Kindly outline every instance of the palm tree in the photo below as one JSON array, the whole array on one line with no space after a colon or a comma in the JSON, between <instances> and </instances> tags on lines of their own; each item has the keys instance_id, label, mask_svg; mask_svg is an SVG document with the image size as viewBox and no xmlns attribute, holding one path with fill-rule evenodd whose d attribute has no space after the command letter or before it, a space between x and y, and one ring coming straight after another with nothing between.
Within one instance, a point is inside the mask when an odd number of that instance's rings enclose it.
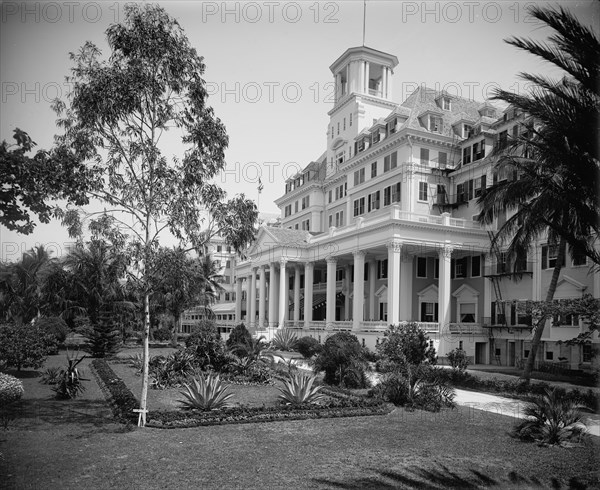
<instances>
[{"instance_id":1,"label":"palm tree","mask_svg":"<svg viewBox=\"0 0 600 490\"><path fill-rule=\"evenodd\" d=\"M507 149L498 155L494 170L507 172L518 177L494 185L483 194L478 202L482 210L478 218L482 223L490 224L504 210L515 212L494 235L492 245L508 243L507 254L517 266L519 257L524 256L537 238L547 233L548 242L557 246L557 258L546 296L547 303L553 300L561 268L565 261L567 243L573 255L577 251L583 251L596 265L600 265L600 256L594 248L594 243L600 235L600 216L597 190L600 183L600 168L598 150L600 103L600 43L592 31L581 24L565 9L533 7L528 10L533 17L554 29L555 33L550 37L551 45L517 38L507 39L508 43L542 58L567 72L561 81L554 81L541 76L526 74L519 75L536 86L529 94L523 95L497 90L493 98L507 102L528 115L518 137L511 141ZM522 377L528 383L547 318L544 313L536 323L530 352Z\"/></svg>"},{"instance_id":2,"label":"palm tree","mask_svg":"<svg viewBox=\"0 0 600 490\"><path fill-rule=\"evenodd\" d=\"M221 284L222 276L220 263L214 259L209 254L199 258L203 286L202 289L202 304L206 313L212 313L209 306L216 301L217 295L225 291L224 287Z\"/></svg>"},{"instance_id":3,"label":"palm tree","mask_svg":"<svg viewBox=\"0 0 600 490\"><path fill-rule=\"evenodd\" d=\"M50 258L49 251L42 246L38 246L23 254L22 260L16 263L4 265L0 268L0 308L5 318L14 320L18 325L29 322L34 318L39 315L43 306L42 295L43 284L49 268L56 260Z\"/></svg>"}]
</instances>

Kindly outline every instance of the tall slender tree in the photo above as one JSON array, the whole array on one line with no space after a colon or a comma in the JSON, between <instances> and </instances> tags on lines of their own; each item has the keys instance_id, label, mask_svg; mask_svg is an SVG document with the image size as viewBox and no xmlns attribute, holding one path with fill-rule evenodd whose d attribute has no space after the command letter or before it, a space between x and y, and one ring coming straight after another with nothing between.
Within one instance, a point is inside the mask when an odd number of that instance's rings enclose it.
<instances>
[{"instance_id":1,"label":"tall slender tree","mask_svg":"<svg viewBox=\"0 0 600 490\"><path fill-rule=\"evenodd\" d=\"M207 92L203 76L205 68L203 60L189 43L180 25L157 5L126 4L124 22L109 27L106 33L111 54L107 60L102 60L100 50L89 41L70 57L75 64L68 79L72 88L67 101L56 101L54 106L65 134L57 136L57 146L78 160L91 162L103 171L102 182L89 195L106 203L109 207L103 215L93 221L96 231L120 228L121 235L130 245L131 254L138 271L144 299L144 358L140 414L140 425L145 425L147 402L151 283L152 269L161 233L167 230L181 242L201 250L206 236L203 231L203 216L208 214L228 243L240 252L254 237L254 225L257 219L256 204L240 195L226 201L226 193L210 180L225 167L224 154L228 139L223 125L206 102ZM164 133L169 129L181 138L182 156L169 158L165 155ZM79 213L66 213L65 220L72 232L82 231Z\"/></svg>"},{"instance_id":2,"label":"tall slender tree","mask_svg":"<svg viewBox=\"0 0 600 490\"><path fill-rule=\"evenodd\" d=\"M516 266L538 238L545 236L556 251L557 257L546 296L547 303L553 300L561 269L564 265L568 244L572 254L582 251L598 266L600 258L596 245L600 235L600 213L598 190L600 183L599 139L600 135L600 43L592 29L584 26L570 13L562 7L557 8L533 6L529 10L531 16L554 30L547 43L511 37L507 42L547 61L567 72L561 80L555 81L539 75L521 74L533 87L529 94L519 94L498 90L493 98L506 102L526 115L518 136L512 140L506 149L496 155L495 171L504 172L515 177L494 185L483 194L478 202L482 209L479 218L482 223L491 224L505 210L514 213L495 234L493 243L508 244L507 253ZM534 328L531 348L522 377L529 382L548 315L541 315Z\"/></svg>"}]
</instances>

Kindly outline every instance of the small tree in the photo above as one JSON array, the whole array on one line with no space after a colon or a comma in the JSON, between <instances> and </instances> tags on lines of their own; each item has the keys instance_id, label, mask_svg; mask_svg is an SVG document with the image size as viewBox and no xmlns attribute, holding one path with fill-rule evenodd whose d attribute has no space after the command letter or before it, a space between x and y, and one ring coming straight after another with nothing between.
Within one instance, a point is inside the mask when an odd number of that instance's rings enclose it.
<instances>
[{"instance_id":1,"label":"small tree","mask_svg":"<svg viewBox=\"0 0 600 490\"><path fill-rule=\"evenodd\" d=\"M33 367L37 369L43 365L50 351L54 350L56 343L54 336L43 329L34 325L24 325L18 326L11 324L0 326L0 359L5 361L8 366L15 366L19 372L23 368Z\"/></svg>"},{"instance_id":2,"label":"small tree","mask_svg":"<svg viewBox=\"0 0 600 490\"><path fill-rule=\"evenodd\" d=\"M89 341L85 346L86 350L90 352L92 356L97 358L112 357L119 351L122 343L121 333L118 325L114 321L112 311L103 308L100 313L95 327L90 333L88 337Z\"/></svg>"},{"instance_id":3,"label":"small tree","mask_svg":"<svg viewBox=\"0 0 600 490\"><path fill-rule=\"evenodd\" d=\"M470 361L465 351L459 348L455 348L447 354L448 360L453 369L457 370L461 372L465 371L470 363Z\"/></svg>"},{"instance_id":4,"label":"small tree","mask_svg":"<svg viewBox=\"0 0 600 490\"><path fill-rule=\"evenodd\" d=\"M225 348L224 343L214 323L214 322L203 320L194 329L190 336L186 340L186 346L195 356L199 367L205 369L210 367L219 368L223 360L225 352Z\"/></svg>"},{"instance_id":5,"label":"small tree","mask_svg":"<svg viewBox=\"0 0 600 490\"><path fill-rule=\"evenodd\" d=\"M376 347L380 355L401 369L407 368L407 365L416 366L426 363L431 364L436 364L436 353L434 348L429 346L429 338L420 328L416 322L410 322L405 324L391 325L384 334L384 338Z\"/></svg>"},{"instance_id":6,"label":"small tree","mask_svg":"<svg viewBox=\"0 0 600 490\"><path fill-rule=\"evenodd\" d=\"M324 381L329 384L336 385L344 384L354 387L365 387L359 385L364 384L364 364L362 347L356 336L347 332L340 332L333 335L326 340L322 349L316 357L313 368L315 372L325 371Z\"/></svg>"},{"instance_id":7,"label":"small tree","mask_svg":"<svg viewBox=\"0 0 600 490\"><path fill-rule=\"evenodd\" d=\"M227 348L231 350L233 348L240 345L250 346L252 342L252 336L243 323L240 323L233 328L226 342Z\"/></svg>"}]
</instances>

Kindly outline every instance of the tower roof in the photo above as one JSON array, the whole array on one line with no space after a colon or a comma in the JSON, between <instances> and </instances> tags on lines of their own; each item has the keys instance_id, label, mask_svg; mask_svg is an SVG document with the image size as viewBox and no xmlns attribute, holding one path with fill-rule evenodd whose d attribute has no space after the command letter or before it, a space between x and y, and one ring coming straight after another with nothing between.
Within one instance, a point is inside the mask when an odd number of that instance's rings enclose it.
<instances>
[{"instance_id":1,"label":"tower roof","mask_svg":"<svg viewBox=\"0 0 600 490\"><path fill-rule=\"evenodd\" d=\"M399 61L396 56L365 46L360 46L347 49L330 67L330 70L335 74L337 70L343 66L346 62L361 59L379 63L394 68L398 65Z\"/></svg>"}]
</instances>

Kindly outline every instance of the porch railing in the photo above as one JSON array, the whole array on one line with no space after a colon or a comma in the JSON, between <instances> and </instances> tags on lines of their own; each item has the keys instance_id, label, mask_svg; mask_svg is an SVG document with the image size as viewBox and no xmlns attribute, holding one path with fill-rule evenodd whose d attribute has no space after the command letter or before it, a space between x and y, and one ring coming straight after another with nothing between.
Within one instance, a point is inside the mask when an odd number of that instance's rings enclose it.
<instances>
[{"instance_id":1,"label":"porch railing","mask_svg":"<svg viewBox=\"0 0 600 490\"><path fill-rule=\"evenodd\" d=\"M476 334L484 332L481 324L477 323L449 323L449 331L454 334Z\"/></svg>"}]
</instances>

